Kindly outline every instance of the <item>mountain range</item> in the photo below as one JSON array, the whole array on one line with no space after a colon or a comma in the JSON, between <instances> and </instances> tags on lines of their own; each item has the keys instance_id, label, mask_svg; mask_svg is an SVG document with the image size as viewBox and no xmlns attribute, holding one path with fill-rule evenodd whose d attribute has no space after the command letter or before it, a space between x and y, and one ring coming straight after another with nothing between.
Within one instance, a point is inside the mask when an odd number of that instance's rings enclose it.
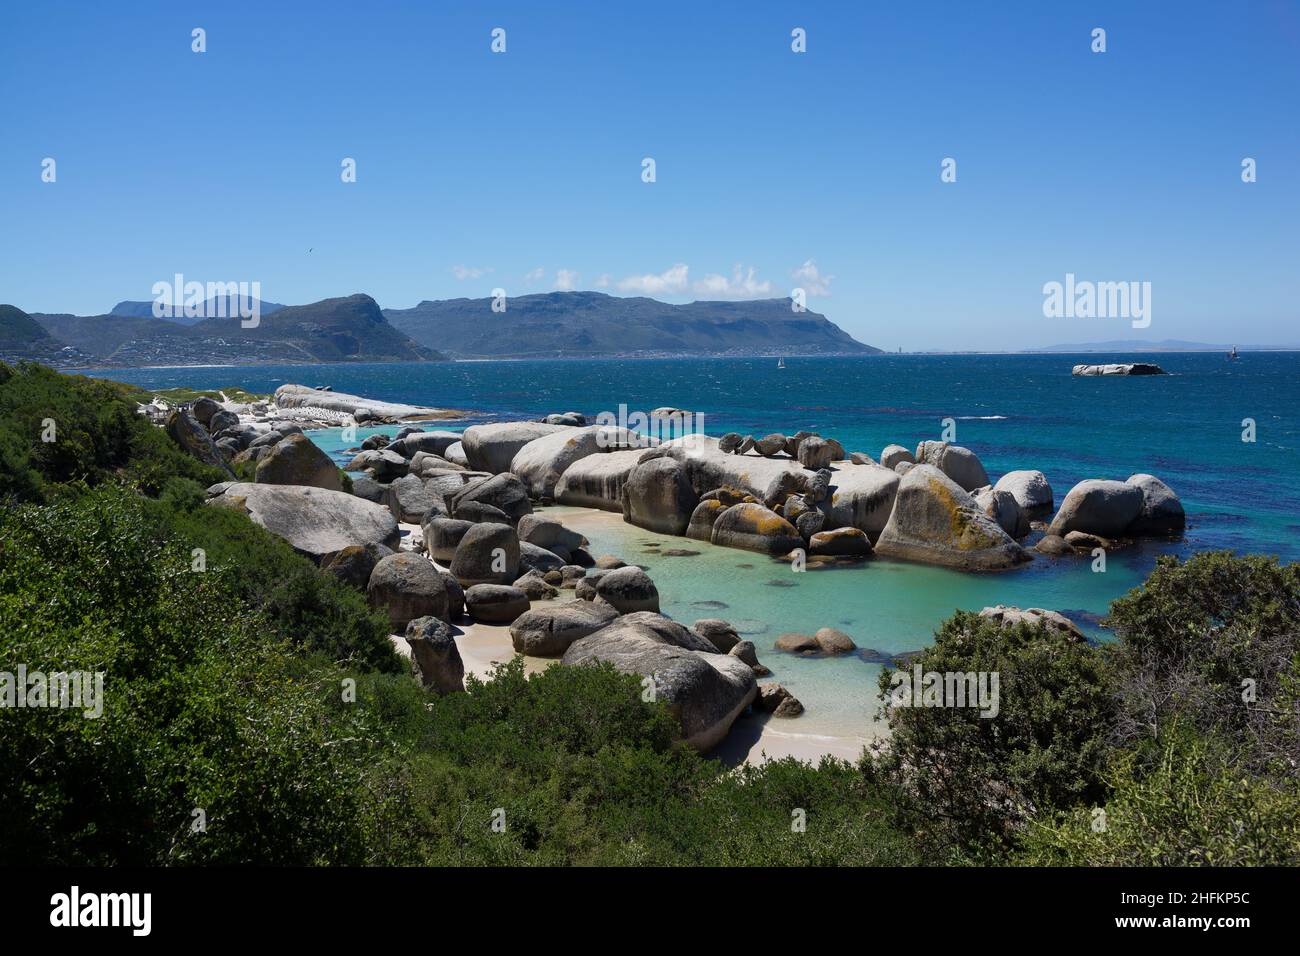
<instances>
[{"instance_id":1,"label":"mountain range","mask_svg":"<svg viewBox=\"0 0 1300 956\"><path fill-rule=\"evenodd\" d=\"M1115 340L1092 343L1055 345L1025 350L1034 353L1133 352L1230 351L1234 344L1214 344L1182 340L1167 339L1163 340ZM1236 348L1243 351L1292 350L1300 347L1293 345L1255 345L1235 344Z\"/></svg>"},{"instance_id":2,"label":"mountain range","mask_svg":"<svg viewBox=\"0 0 1300 956\"><path fill-rule=\"evenodd\" d=\"M858 342L818 312L793 313L788 299L673 305L642 297L622 298L595 292L555 292L508 299L504 311L494 311L492 298L425 301L410 309L381 309L374 299L362 293L293 307L262 301L258 326L244 329L239 318L154 318L152 302L124 301L102 316L26 313L13 306L0 306L0 360L35 359L62 367L356 362L439 361L453 358L523 358L700 355L722 356L875 354L881 350ZM214 299L201 310L206 316L217 313Z\"/></svg>"},{"instance_id":3,"label":"mountain range","mask_svg":"<svg viewBox=\"0 0 1300 956\"><path fill-rule=\"evenodd\" d=\"M421 344L460 358L548 358L605 355L631 357L679 356L856 355L880 353L877 348L858 342L821 314L809 311L794 313L788 298L740 301L703 301L677 305L642 297L617 297L598 292L586 291L526 295L505 300L505 311L493 312L491 298L424 301L409 309L384 309L384 315L393 326Z\"/></svg>"}]
</instances>

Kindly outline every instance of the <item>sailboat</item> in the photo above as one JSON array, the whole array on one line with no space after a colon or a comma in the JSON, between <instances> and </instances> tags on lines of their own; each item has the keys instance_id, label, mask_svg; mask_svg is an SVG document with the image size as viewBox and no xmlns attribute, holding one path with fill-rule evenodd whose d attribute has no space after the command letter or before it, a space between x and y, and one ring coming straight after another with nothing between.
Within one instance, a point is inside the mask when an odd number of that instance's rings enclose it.
<instances>
[{"instance_id":1,"label":"sailboat","mask_svg":"<svg viewBox=\"0 0 1300 956\"><path fill-rule=\"evenodd\" d=\"M783 357L780 357L778 363L778 369L782 369L786 368Z\"/></svg>"},{"instance_id":2,"label":"sailboat","mask_svg":"<svg viewBox=\"0 0 1300 956\"><path fill-rule=\"evenodd\" d=\"M1239 354L1237 349L1235 345L1234 345L1229 353L1227 353L1227 358L1230 360L1235 360L1239 359Z\"/></svg>"}]
</instances>

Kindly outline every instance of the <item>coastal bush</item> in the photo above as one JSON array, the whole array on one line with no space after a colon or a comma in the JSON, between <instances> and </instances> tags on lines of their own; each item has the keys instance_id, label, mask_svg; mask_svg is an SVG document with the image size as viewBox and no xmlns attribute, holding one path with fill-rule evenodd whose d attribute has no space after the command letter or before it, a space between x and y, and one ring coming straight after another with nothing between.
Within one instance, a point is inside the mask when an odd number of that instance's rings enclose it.
<instances>
[{"instance_id":1,"label":"coastal bush","mask_svg":"<svg viewBox=\"0 0 1300 956\"><path fill-rule=\"evenodd\" d=\"M403 793L404 821L387 835L396 861L440 865L758 865L916 863L913 841L889 825L885 802L847 762L827 760L818 768L789 759L734 770L673 743L676 725L662 705L642 702L640 680L609 667L553 668L528 676L518 658L496 668L490 681L467 678L467 693L426 700L410 681L374 674L358 686L359 697L375 712L374 721L388 728L402 757L391 762L390 790Z\"/></svg>"},{"instance_id":2,"label":"coastal bush","mask_svg":"<svg viewBox=\"0 0 1300 956\"><path fill-rule=\"evenodd\" d=\"M339 669L304 656L277 638L265 613L242 600L237 571L221 564L193 573L189 546L160 533L142 498L125 488L107 487L43 505L7 509L0 516L0 634L4 635L2 671L82 672L103 674L102 714L86 717L85 708L8 708L0 721L0 762L11 771L0 776L0 861L7 863L360 863L372 859L369 848L381 842L386 804L372 795L370 779L387 739L365 709L329 705L340 696Z\"/></svg>"},{"instance_id":3,"label":"coastal bush","mask_svg":"<svg viewBox=\"0 0 1300 956\"><path fill-rule=\"evenodd\" d=\"M144 505L165 533L192 553L195 548L203 549L206 566L228 572L230 585L244 603L261 608L270 636L351 666L398 672L404 666L392 649L386 615L370 607L358 591L321 572L311 561L296 553L287 543L231 509L207 507L205 490L189 479L172 479L165 484L159 500Z\"/></svg>"},{"instance_id":4,"label":"coastal bush","mask_svg":"<svg viewBox=\"0 0 1300 956\"><path fill-rule=\"evenodd\" d=\"M1236 758L1250 772L1295 774L1300 760L1300 570L1296 565L1281 565L1274 557L1236 557L1228 552L1206 552L1182 562L1163 556L1144 585L1113 602L1109 620L1119 640L1106 649L1121 716L1115 730L1115 745L1149 753L1149 762L1165 759L1165 737L1169 727L1190 728L1202 735L1216 734L1233 741Z\"/></svg>"},{"instance_id":5,"label":"coastal bush","mask_svg":"<svg viewBox=\"0 0 1300 956\"><path fill-rule=\"evenodd\" d=\"M1098 651L1055 630L1022 622L1009 628L970 612L958 612L938 629L934 645L921 653L914 662L924 672L998 674L998 713L987 718L974 706L885 706L891 734L888 745L863 764L867 779L893 784L906 798L898 804L899 819L927 839L978 860L999 856L1011 846L1024 820L1043 808L1067 807L1099 799L1105 789L1101 775L1108 754L1106 741L1115 706ZM898 672L886 667L880 677L881 694L888 703Z\"/></svg>"},{"instance_id":6,"label":"coastal bush","mask_svg":"<svg viewBox=\"0 0 1300 956\"><path fill-rule=\"evenodd\" d=\"M1300 783L1293 777L1275 781L1261 779L1242 766L1236 742L1217 737L1204 737L1187 727L1174 724L1164 733L1156 761L1150 767L1136 751L1118 751L1106 776L1111 793L1105 803L1095 808L1080 807L1056 820L1047 815L1027 826L1016 862L1024 865L1113 866L1293 866L1300 865Z\"/></svg>"},{"instance_id":7,"label":"coastal bush","mask_svg":"<svg viewBox=\"0 0 1300 956\"><path fill-rule=\"evenodd\" d=\"M137 391L117 383L58 373L37 363L23 363L16 367L5 366L0 378L0 502L42 501L62 484L79 481L92 487L121 476L132 481L149 494L157 494L163 482L170 476L188 477L206 486L225 477L217 470L205 465L180 450L165 435L136 412L131 396L139 397Z\"/></svg>"}]
</instances>

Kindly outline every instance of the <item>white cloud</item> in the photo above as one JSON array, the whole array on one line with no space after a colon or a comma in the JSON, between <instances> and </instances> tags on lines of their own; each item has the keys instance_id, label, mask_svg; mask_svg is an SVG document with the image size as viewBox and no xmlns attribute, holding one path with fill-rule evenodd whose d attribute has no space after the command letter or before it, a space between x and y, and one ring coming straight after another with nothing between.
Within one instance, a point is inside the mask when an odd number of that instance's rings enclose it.
<instances>
[{"instance_id":1,"label":"white cloud","mask_svg":"<svg viewBox=\"0 0 1300 956\"><path fill-rule=\"evenodd\" d=\"M821 274L814 261L810 259L792 273L792 276L799 285L810 296L830 297L830 285L835 276Z\"/></svg>"},{"instance_id":2,"label":"white cloud","mask_svg":"<svg viewBox=\"0 0 1300 956\"><path fill-rule=\"evenodd\" d=\"M594 285L595 288L607 288L610 284L610 277L608 273L603 273L595 280Z\"/></svg>"},{"instance_id":3,"label":"white cloud","mask_svg":"<svg viewBox=\"0 0 1300 956\"><path fill-rule=\"evenodd\" d=\"M661 274L649 274L625 277L618 282L618 288L623 291L637 292L647 295L674 294L686 291L688 283L688 265L679 262Z\"/></svg>"},{"instance_id":4,"label":"white cloud","mask_svg":"<svg viewBox=\"0 0 1300 956\"><path fill-rule=\"evenodd\" d=\"M559 291L574 291L579 277L579 275L576 271L564 269L559 269L556 274L555 283L555 289Z\"/></svg>"},{"instance_id":5,"label":"white cloud","mask_svg":"<svg viewBox=\"0 0 1300 956\"><path fill-rule=\"evenodd\" d=\"M752 267L745 269L738 264L734 267L731 279L719 274L709 274L694 283L693 290L698 295L714 298L729 298L742 299L769 296L772 290L771 282L767 280L759 281L756 277L756 270Z\"/></svg>"},{"instance_id":6,"label":"white cloud","mask_svg":"<svg viewBox=\"0 0 1300 956\"><path fill-rule=\"evenodd\" d=\"M544 276L544 270L542 267L538 267L524 274L524 281L527 283L534 283L542 280Z\"/></svg>"},{"instance_id":7,"label":"white cloud","mask_svg":"<svg viewBox=\"0 0 1300 956\"><path fill-rule=\"evenodd\" d=\"M464 264L458 264L452 267L452 272L458 280L475 279L494 270L490 268L465 266Z\"/></svg>"}]
</instances>

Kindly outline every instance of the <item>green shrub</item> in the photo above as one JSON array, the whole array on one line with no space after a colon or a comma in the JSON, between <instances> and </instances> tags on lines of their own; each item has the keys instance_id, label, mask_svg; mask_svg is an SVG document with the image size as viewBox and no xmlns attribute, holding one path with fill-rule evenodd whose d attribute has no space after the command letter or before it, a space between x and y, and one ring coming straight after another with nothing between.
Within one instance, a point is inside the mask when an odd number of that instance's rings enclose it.
<instances>
[{"instance_id":1,"label":"green shrub","mask_svg":"<svg viewBox=\"0 0 1300 956\"><path fill-rule=\"evenodd\" d=\"M886 706L891 735L888 746L865 767L871 778L889 782L911 797L899 806L912 817L911 827L931 840L950 845L956 853L999 854L1011 843L1022 820L1043 808L1063 807L1100 797L1103 788L1100 776L1107 754L1105 742L1114 707L1097 650L1044 627L1019 624L1007 628L971 612L958 612L937 631L935 644L916 658L923 672L983 672L999 674L999 711L995 717L983 717L975 707ZM886 668L879 679L882 695L888 700L896 671Z\"/></svg>"},{"instance_id":2,"label":"green shrub","mask_svg":"<svg viewBox=\"0 0 1300 956\"><path fill-rule=\"evenodd\" d=\"M23 506L0 514L0 634L4 635L2 670L81 671L104 674L103 716L91 719L78 709L7 710L0 721L0 761L12 770L0 779L0 859L7 863L365 863L384 814L384 805L367 795L374 751L385 748L384 736L364 709L331 707L329 701L340 696L339 671L290 652L260 611L243 603L232 568L192 572L189 549L161 535L139 496L111 486L44 506ZM193 832L196 808L206 813L206 832Z\"/></svg>"}]
</instances>

